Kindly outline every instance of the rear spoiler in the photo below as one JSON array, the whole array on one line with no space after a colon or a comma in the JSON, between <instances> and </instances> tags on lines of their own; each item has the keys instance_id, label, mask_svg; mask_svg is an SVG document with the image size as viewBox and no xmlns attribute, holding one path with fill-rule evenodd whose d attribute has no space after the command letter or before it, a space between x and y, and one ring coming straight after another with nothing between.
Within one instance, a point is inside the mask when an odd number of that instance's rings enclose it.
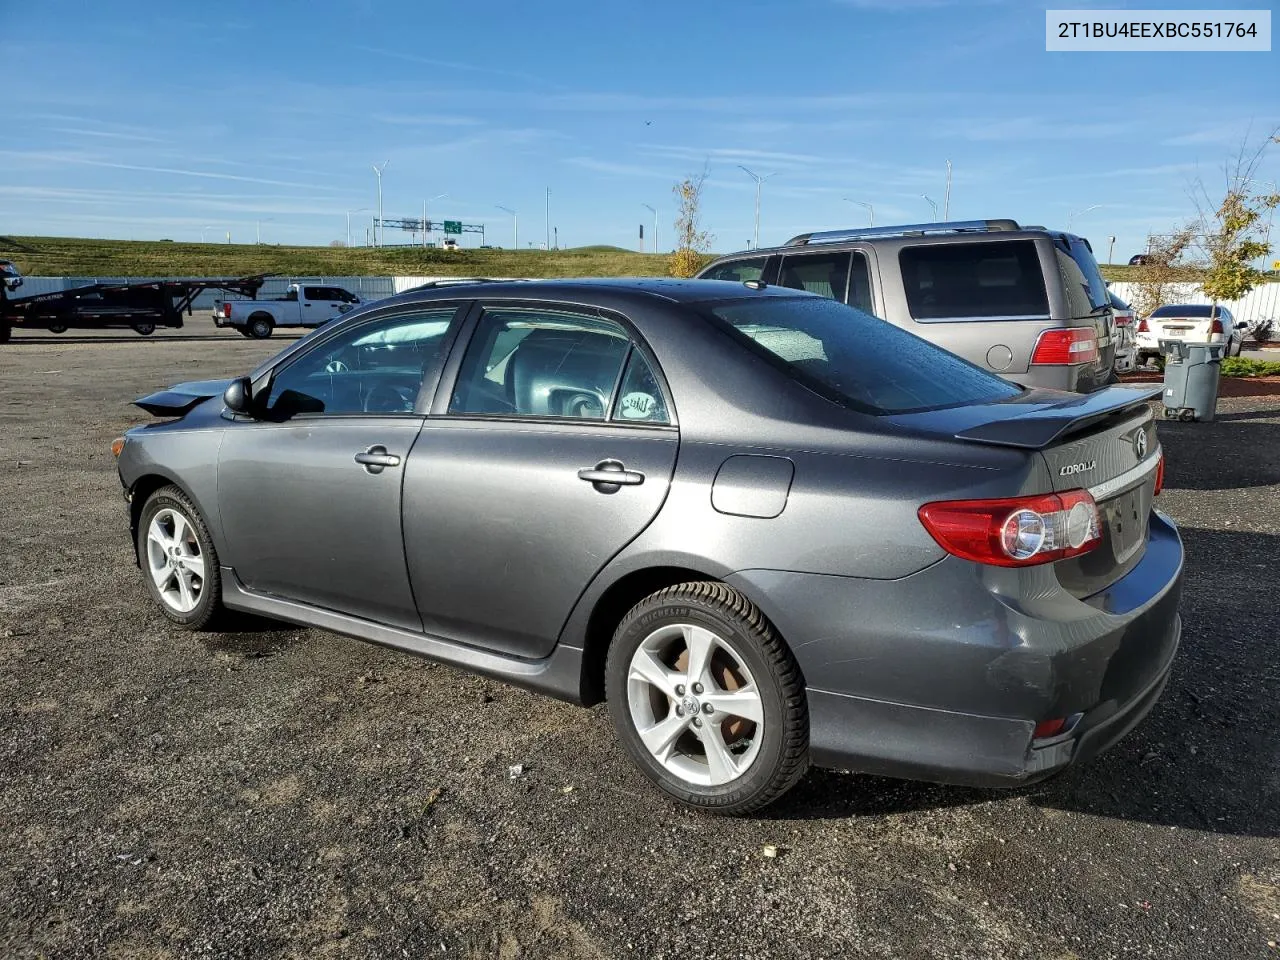
<instances>
[{"instance_id":1,"label":"rear spoiler","mask_svg":"<svg viewBox=\"0 0 1280 960\"><path fill-rule=\"evenodd\" d=\"M1036 406L1026 412L968 427L954 434L959 439L990 444L1040 450L1068 435L1082 431L1102 421L1134 410L1163 393L1163 387L1158 385L1149 387L1111 387L1059 404Z\"/></svg>"},{"instance_id":2,"label":"rear spoiler","mask_svg":"<svg viewBox=\"0 0 1280 960\"><path fill-rule=\"evenodd\" d=\"M134 404L152 415L163 417L182 417L200 403L210 398L223 395L231 380L217 380L194 381L179 384L135 400Z\"/></svg>"}]
</instances>

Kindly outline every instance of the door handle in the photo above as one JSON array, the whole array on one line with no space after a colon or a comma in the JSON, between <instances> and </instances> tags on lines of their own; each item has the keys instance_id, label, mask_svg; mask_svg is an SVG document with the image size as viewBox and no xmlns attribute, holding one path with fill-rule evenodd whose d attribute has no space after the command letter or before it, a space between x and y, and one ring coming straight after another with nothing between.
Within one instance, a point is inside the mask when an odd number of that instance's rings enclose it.
<instances>
[{"instance_id":1,"label":"door handle","mask_svg":"<svg viewBox=\"0 0 1280 960\"><path fill-rule=\"evenodd\" d=\"M366 472L373 474L381 473L385 467L397 467L402 459L397 455L389 454L385 446L379 445L370 446L366 451L355 454L354 460L365 467Z\"/></svg>"},{"instance_id":2,"label":"door handle","mask_svg":"<svg viewBox=\"0 0 1280 960\"><path fill-rule=\"evenodd\" d=\"M594 468L580 469L577 474L579 479L592 483L600 493L613 493L618 491L622 485L638 485L644 483L645 475L638 471L627 470L619 460L607 459L596 464Z\"/></svg>"}]
</instances>

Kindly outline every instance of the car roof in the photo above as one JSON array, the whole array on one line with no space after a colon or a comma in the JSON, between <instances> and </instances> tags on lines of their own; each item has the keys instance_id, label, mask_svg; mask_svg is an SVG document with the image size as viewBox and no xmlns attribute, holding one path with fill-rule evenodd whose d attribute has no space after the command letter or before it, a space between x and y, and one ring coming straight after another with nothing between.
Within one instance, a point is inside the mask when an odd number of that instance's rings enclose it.
<instances>
[{"instance_id":1,"label":"car roof","mask_svg":"<svg viewBox=\"0 0 1280 960\"><path fill-rule=\"evenodd\" d=\"M489 281L412 290L388 300L379 301L379 305L444 299L453 300L464 298L540 300L558 300L572 302L632 302L658 299L673 303L689 303L753 297L795 297L816 296L796 289L752 282L752 287L738 281L704 280L646 277L623 277L619 278L578 278L568 279Z\"/></svg>"},{"instance_id":2,"label":"car roof","mask_svg":"<svg viewBox=\"0 0 1280 960\"><path fill-rule=\"evenodd\" d=\"M828 250L837 252L861 245L888 247L913 246L922 244L984 243L1045 238L1084 242L1084 238L1066 231L1030 225L1017 229L989 230L967 230L951 232L910 232L864 236L851 236L846 239L800 243L788 243L776 246L755 248L725 254L717 258L715 263L730 259L751 258L785 254L801 254Z\"/></svg>"}]
</instances>

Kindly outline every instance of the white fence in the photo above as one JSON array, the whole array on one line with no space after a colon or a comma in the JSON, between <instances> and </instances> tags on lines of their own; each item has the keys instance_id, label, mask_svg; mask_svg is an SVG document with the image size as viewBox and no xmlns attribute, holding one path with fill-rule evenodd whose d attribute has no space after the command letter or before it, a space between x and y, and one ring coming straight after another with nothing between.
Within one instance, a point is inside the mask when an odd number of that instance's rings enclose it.
<instances>
[{"instance_id":1,"label":"white fence","mask_svg":"<svg viewBox=\"0 0 1280 960\"><path fill-rule=\"evenodd\" d=\"M263 297L282 297L290 282L301 282L344 287L367 301L387 297L430 281L448 277L408 276L327 276L323 277L270 278L266 281L259 295ZM1280 283L1270 282L1261 285L1239 300L1223 303L1238 319L1251 324L1262 319L1274 319L1280 327ZM104 277L26 277L22 287L12 295L17 297L53 292L87 284L137 282L150 278ZM1209 303L1198 283L1174 284L1170 294L1170 302L1193 303ZM223 291L205 291L193 304L195 310L211 310L214 298L221 299L228 297ZM1110 288L1120 297L1130 303L1136 295L1136 283L1116 282Z\"/></svg>"}]
</instances>

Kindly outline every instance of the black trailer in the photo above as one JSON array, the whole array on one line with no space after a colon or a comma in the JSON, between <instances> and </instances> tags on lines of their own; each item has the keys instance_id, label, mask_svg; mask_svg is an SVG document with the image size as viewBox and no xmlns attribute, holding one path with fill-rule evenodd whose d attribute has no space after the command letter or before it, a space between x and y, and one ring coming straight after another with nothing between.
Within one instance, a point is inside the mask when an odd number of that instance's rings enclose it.
<instances>
[{"instance_id":1,"label":"black trailer","mask_svg":"<svg viewBox=\"0 0 1280 960\"><path fill-rule=\"evenodd\" d=\"M58 334L70 329L95 329L129 327L145 337L159 327L183 327L183 314L191 315L193 301L206 290L215 289L254 298L269 275L265 274L236 278L174 278L118 283L97 283L49 293L16 298L10 293L21 285L21 279L15 270L3 274L4 282L0 283L0 344L9 340L13 327L40 328Z\"/></svg>"}]
</instances>

